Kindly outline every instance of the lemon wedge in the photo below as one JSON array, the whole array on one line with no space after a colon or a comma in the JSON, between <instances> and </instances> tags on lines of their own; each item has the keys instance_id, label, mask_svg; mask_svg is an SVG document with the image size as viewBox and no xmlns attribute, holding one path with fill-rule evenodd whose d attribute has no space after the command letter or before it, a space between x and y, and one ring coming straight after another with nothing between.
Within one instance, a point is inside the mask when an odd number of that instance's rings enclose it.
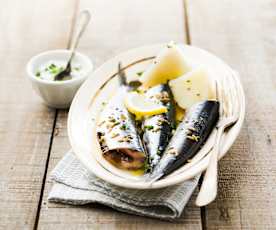
<instances>
[{"instance_id":1,"label":"lemon wedge","mask_svg":"<svg viewBox=\"0 0 276 230\"><path fill-rule=\"evenodd\" d=\"M136 115L136 119L140 119L144 116L150 116L159 114L167 112L167 107L163 106L164 105L159 104L152 100L148 98L143 94L139 94L136 92L131 92L129 93L128 93L124 101L125 105L129 112Z\"/></svg>"}]
</instances>

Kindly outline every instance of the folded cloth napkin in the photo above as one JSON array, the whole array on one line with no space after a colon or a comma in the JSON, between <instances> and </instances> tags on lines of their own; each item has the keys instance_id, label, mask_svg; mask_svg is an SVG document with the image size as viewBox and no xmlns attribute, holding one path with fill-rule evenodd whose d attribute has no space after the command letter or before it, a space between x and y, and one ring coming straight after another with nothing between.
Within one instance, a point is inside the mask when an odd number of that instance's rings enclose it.
<instances>
[{"instance_id":1,"label":"folded cloth napkin","mask_svg":"<svg viewBox=\"0 0 276 230\"><path fill-rule=\"evenodd\" d=\"M98 178L92 174L81 164L72 151L69 151L57 165L50 176L54 182L53 186L47 199L52 202L59 202L68 204L79 205L94 203L99 203L113 208L120 211L133 214L163 219L172 220L179 217L197 185L200 176L196 177L179 185L161 189L147 190L140 190L128 189L112 185Z\"/></svg>"}]
</instances>

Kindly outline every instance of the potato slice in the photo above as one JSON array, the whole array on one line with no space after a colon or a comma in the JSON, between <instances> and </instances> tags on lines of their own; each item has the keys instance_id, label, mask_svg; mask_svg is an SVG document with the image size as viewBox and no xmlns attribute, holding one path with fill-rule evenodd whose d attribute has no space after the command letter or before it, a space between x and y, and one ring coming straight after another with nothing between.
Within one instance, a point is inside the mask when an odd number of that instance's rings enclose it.
<instances>
[{"instance_id":1,"label":"potato slice","mask_svg":"<svg viewBox=\"0 0 276 230\"><path fill-rule=\"evenodd\" d=\"M140 80L145 88L150 87L160 84L165 83L169 80L174 79L188 72L191 68L185 59L183 52L176 44L171 42L165 48L161 50L149 68L144 72L140 78Z\"/></svg>"},{"instance_id":2,"label":"potato slice","mask_svg":"<svg viewBox=\"0 0 276 230\"><path fill-rule=\"evenodd\" d=\"M214 84L207 71L201 68L198 68L176 79L169 81L169 87L170 85L175 100L180 107L184 109L188 109L194 104L203 100L211 99L215 99Z\"/></svg>"}]
</instances>

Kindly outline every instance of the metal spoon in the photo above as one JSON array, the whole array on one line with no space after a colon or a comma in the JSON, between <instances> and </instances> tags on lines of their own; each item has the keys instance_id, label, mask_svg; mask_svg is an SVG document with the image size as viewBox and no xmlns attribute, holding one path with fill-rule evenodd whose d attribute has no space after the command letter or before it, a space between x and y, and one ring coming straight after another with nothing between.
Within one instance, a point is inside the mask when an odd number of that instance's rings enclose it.
<instances>
[{"instance_id":1,"label":"metal spoon","mask_svg":"<svg viewBox=\"0 0 276 230\"><path fill-rule=\"evenodd\" d=\"M78 20L79 24L78 22L79 29L76 33L74 41L73 41L70 49L71 51L70 57L64 70L63 70L56 75L55 74L54 80L56 81L63 80L63 78L70 75L71 71L71 62L75 54L75 51L79 43L79 41L85 30L90 20L91 16L90 12L87 10L83 10L80 14ZM76 27L76 23L75 26L73 27Z\"/></svg>"}]
</instances>

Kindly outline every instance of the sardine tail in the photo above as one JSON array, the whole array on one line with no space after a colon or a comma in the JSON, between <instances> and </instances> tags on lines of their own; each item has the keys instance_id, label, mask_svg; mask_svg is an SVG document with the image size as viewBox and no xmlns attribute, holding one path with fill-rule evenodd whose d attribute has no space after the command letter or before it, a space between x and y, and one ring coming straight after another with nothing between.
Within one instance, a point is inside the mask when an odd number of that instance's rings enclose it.
<instances>
[{"instance_id":1,"label":"sardine tail","mask_svg":"<svg viewBox=\"0 0 276 230\"><path fill-rule=\"evenodd\" d=\"M118 72L119 80L121 85L125 85L126 87L127 83L126 76L124 69L123 67L122 69L122 65L120 61L118 64Z\"/></svg>"}]
</instances>

